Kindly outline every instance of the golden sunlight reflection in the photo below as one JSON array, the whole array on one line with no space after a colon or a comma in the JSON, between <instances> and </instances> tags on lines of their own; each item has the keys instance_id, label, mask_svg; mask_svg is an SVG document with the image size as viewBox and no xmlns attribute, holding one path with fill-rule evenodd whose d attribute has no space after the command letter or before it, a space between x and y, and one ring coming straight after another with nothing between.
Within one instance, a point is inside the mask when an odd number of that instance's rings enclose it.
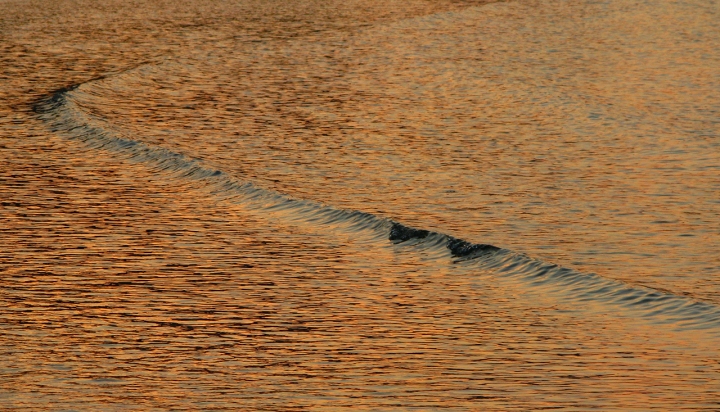
<instances>
[{"instance_id":1,"label":"golden sunlight reflection","mask_svg":"<svg viewBox=\"0 0 720 412\"><path fill-rule=\"evenodd\" d=\"M718 9L712 1L638 3L625 0L548 2L533 0L487 4L468 0L348 1L183 0L133 4L121 0L0 1L0 154L0 410L532 410L548 408L578 410L714 410L720 402L720 282L720 209L720 148L718 144Z\"/></svg>"}]
</instances>

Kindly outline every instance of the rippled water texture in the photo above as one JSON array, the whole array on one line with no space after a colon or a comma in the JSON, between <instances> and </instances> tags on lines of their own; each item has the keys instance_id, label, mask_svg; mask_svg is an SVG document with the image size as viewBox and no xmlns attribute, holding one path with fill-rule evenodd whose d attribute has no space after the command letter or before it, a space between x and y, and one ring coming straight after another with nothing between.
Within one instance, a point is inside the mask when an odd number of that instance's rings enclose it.
<instances>
[{"instance_id":1,"label":"rippled water texture","mask_svg":"<svg viewBox=\"0 0 720 412\"><path fill-rule=\"evenodd\" d=\"M470 2L277 1L45 2L0 0L0 379L0 410L559 410L720 410L720 199L720 101L720 9L715 2L527 1L485 4Z\"/></svg>"}]
</instances>

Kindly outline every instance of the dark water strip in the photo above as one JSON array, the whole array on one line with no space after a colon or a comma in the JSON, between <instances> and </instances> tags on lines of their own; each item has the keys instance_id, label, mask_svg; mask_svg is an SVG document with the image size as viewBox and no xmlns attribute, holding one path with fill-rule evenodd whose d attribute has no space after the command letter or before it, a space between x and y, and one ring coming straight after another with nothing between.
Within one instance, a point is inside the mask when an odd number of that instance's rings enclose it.
<instances>
[{"instance_id":1,"label":"dark water strip","mask_svg":"<svg viewBox=\"0 0 720 412\"><path fill-rule=\"evenodd\" d=\"M578 305L592 302L610 305L654 323L670 325L674 329L710 329L713 335L720 335L720 308L716 305L615 280L562 267L491 245L473 243L437 232L412 228L393 220L358 211L340 209L317 202L294 198L239 179L223 171L207 167L200 161L161 147L156 147L125 137L105 126L102 119L93 118L73 102L73 93L104 78L99 78L85 83L60 89L36 104L34 110L53 132L58 132L95 150L106 150L122 158L143 163L170 178L198 180L216 196L242 205L249 210L260 212L264 217L274 217L290 222L304 222L326 231L335 230L369 233L372 241L390 241L439 256L448 255L460 263L491 275L520 281L525 285Z\"/></svg>"}]
</instances>

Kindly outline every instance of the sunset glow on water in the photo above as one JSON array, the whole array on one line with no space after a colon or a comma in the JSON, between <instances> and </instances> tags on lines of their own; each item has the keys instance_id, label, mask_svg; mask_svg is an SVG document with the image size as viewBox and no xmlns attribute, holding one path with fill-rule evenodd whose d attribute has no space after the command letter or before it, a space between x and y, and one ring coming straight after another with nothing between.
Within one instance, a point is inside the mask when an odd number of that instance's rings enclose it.
<instances>
[{"instance_id":1,"label":"sunset glow on water","mask_svg":"<svg viewBox=\"0 0 720 412\"><path fill-rule=\"evenodd\" d=\"M0 410L653 410L717 410L720 406L720 100L720 9L715 2L525 1L492 3L449 1L179 1L173 2L0 0Z\"/></svg>"}]
</instances>

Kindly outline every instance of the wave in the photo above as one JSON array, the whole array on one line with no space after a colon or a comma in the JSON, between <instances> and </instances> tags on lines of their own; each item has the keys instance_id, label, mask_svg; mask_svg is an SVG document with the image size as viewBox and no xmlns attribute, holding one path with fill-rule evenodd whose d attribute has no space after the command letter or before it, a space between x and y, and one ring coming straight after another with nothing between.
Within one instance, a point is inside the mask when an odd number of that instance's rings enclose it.
<instances>
[{"instance_id":1,"label":"wave","mask_svg":"<svg viewBox=\"0 0 720 412\"><path fill-rule=\"evenodd\" d=\"M121 158L143 163L168 177L201 181L204 187L214 195L243 205L246 209L262 212L263 216L313 225L323 230L360 231L371 234L372 241L388 241L438 256L450 256L456 264L469 265L473 269L499 279L509 279L522 282L525 286L578 305L584 305L593 302L612 306L654 323L671 325L676 330L705 329L720 336L720 307L686 297L562 267L493 245L474 243L436 232L409 227L395 220L359 211L341 209L314 201L299 199L257 186L252 183L206 165L201 161L161 147L156 147L127 137L107 126L104 121L84 111L73 99L73 95L106 77L101 77L84 83L59 89L34 105L37 116L53 131L80 142L92 149L107 151Z\"/></svg>"}]
</instances>

